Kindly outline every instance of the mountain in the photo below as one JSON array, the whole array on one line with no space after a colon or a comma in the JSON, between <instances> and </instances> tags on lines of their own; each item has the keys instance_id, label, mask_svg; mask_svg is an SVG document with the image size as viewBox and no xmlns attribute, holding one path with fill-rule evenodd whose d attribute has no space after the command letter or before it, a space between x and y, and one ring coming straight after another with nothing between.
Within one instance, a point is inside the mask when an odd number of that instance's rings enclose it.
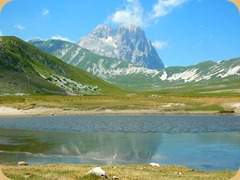
<instances>
[{"instance_id":1,"label":"mountain","mask_svg":"<svg viewBox=\"0 0 240 180\"><path fill-rule=\"evenodd\" d=\"M170 92L179 93L181 88L183 94L193 90L200 93L211 92L239 92L240 84L240 58L233 59L219 62L208 61L200 63L199 64L185 67L169 67L159 70L149 69L137 66L126 61L121 61L111 58L95 54L73 43L57 40L49 40L45 41L37 40L28 41L42 50L59 58L68 63L83 69L103 79L108 82L124 89L135 91L161 91L162 93L166 93Z\"/></svg>"},{"instance_id":2,"label":"mountain","mask_svg":"<svg viewBox=\"0 0 240 180\"><path fill-rule=\"evenodd\" d=\"M125 74L123 73L116 74L116 73L109 74L105 79L109 82L118 86L122 88L137 91L162 91L162 93L174 92L175 93L190 93L194 92L199 93L218 93L222 94L226 93L239 94L240 84L240 58L236 58L225 61L218 62L208 61L203 62L195 65L184 67L169 67L159 70L154 70L138 67L131 67L125 70Z\"/></svg>"},{"instance_id":3,"label":"mountain","mask_svg":"<svg viewBox=\"0 0 240 180\"><path fill-rule=\"evenodd\" d=\"M169 67L159 71L159 73L155 76L159 78L158 87L160 83L163 86L169 86L161 89L168 89L167 91L173 87L175 88L177 93L190 93L211 94L222 94L220 95L229 94L239 94L240 82L240 58L234 58L236 59L225 60L217 62L209 61L202 62L198 64L190 66L184 67ZM181 92L181 88L183 91L185 92Z\"/></svg>"},{"instance_id":4,"label":"mountain","mask_svg":"<svg viewBox=\"0 0 240 180\"><path fill-rule=\"evenodd\" d=\"M72 65L76 66L80 68L113 84L121 79L126 80L130 76L137 76L141 77L145 76L149 76L151 77L160 71L145 68L137 66L128 62L124 60L118 60L104 56L98 55L73 43L60 40L47 40L45 41L37 39L34 39L27 42L33 45L45 52L53 55ZM132 85L136 82L132 82L131 86Z\"/></svg>"},{"instance_id":5,"label":"mountain","mask_svg":"<svg viewBox=\"0 0 240 180\"><path fill-rule=\"evenodd\" d=\"M164 68L164 65L157 53L150 40L146 39L144 31L139 27L131 25L127 25L121 26L115 29L113 29L105 25L98 25L91 33L81 38L77 43L78 45L87 49L95 53L100 55L114 58L120 60L125 60L129 62L138 66L145 67L151 69L155 69Z\"/></svg>"},{"instance_id":6,"label":"mountain","mask_svg":"<svg viewBox=\"0 0 240 180\"><path fill-rule=\"evenodd\" d=\"M158 72L158 71L145 68L137 66L128 62L124 60L117 60L113 58L108 57L99 55L92 52L73 43L65 41L59 40L48 40L44 41L39 39L33 39L28 42L41 50L45 52L53 55L61 59L69 64L76 66L104 79L111 77L109 76L122 75L131 74L139 72L148 71L145 73L154 72Z\"/></svg>"},{"instance_id":7,"label":"mountain","mask_svg":"<svg viewBox=\"0 0 240 180\"><path fill-rule=\"evenodd\" d=\"M68 64L53 56L48 54L25 42L15 37L0 37L0 76L1 82L0 91L0 95L15 94L59 94L82 95L91 95L114 94L123 93L123 91L84 71Z\"/></svg>"}]
</instances>

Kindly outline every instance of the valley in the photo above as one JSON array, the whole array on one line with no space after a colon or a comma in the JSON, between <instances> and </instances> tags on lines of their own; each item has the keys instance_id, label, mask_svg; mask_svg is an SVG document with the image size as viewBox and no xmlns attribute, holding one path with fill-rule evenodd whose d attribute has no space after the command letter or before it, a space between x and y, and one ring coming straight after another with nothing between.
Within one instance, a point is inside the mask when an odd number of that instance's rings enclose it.
<instances>
[{"instance_id":1,"label":"valley","mask_svg":"<svg viewBox=\"0 0 240 180\"><path fill-rule=\"evenodd\" d=\"M239 113L239 108L237 103L239 102L240 72L240 58L225 60L219 62L207 61L194 65L185 67L183 66L169 67L157 69L151 69L137 65L127 61L96 54L74 43L65 41L52 39L48 40L33 39L27 43L15 37L1 37L0 48L1 46L0 59L0 77L1 81L0 92L0 106L5 107L10 107L25 110L39 111L43 108L42 114L46 112L45 108L60 108L53 110L57 115L59 110L67 114L92 114L99 113L106 114L110 113L117 114L162 114L166 113L179 114L218 114L222 112L230 112ZM103 27L98 28L98 35L102 28L106 31ZM32 112L33 115L40 114ZM70 111L64 111L65 108Z\"/></svg>"}]
</instances>

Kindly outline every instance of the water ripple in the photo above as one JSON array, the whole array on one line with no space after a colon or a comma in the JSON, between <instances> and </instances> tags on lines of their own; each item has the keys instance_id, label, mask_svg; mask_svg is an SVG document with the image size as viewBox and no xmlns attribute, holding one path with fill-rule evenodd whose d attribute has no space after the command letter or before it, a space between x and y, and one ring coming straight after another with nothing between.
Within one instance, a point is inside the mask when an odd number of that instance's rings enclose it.
<instances>
[{"instance_id":1,"label":"water ripple","mask_svg":"<svg viewBox=\"0 0 240 180\"><path fill-rule=\"evenodd\" d=\"M3 128L34 130L60 131L67 132L103 132L126 133L194 133L217 132L240 132L240 116L174 116L152 115L120 115L116 116L110 115L102 115L98 116L92 115L87 116L73 116L51 117L28 117L6 118L0 118L0 127Z\"/></svg>"}]
</instances>

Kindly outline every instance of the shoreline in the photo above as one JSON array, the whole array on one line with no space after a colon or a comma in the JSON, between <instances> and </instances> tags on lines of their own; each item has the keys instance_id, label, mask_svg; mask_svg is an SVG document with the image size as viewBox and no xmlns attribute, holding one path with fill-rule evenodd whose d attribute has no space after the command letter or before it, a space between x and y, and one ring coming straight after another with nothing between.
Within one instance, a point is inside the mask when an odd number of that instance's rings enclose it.
<instances>
[{"instance_id":1,"label":"shoreline","mask_svg":"<svg viewBox=\"0 0 240 180\"><path fill-rule=\"evenodd\" d=\"M68 109L64 108L57 108L41 107L37 107L29 109L16 109L16 108L0 106L0 117L22 117L27 116L25 117L32 116L58 116L79 115L203 115L201 116L207 115L211 115L215 116L224 115L239 116L240 114L239 112L231 113L221 113L217 111L166 111L154 109L131 109L121 110L107 109L101 110L97 109L93 110L85 110L69 108Z\"/></svg>"}]
</instances>

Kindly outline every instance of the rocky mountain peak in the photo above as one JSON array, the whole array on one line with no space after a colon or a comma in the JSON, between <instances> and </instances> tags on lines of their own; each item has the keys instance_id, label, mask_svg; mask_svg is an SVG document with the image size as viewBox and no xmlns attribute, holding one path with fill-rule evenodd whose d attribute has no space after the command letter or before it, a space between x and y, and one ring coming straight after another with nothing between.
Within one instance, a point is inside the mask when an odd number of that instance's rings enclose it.
<instances>
[{"instance_id":1,"label":"rocky mountain peak","mask_svg":"<svg viewBox=\"0 0 240 180\"><path fill-rule=\"evenodd\" d=\"M119 29L120 29L132 31L134 32L139 31L143 31L140 27L133 25L123 25L118 28Z\"/></svg>"},{"instance_id":2,"label":"rocky mountain peak","mask_svg":"<svg viewBox=\"0 0 240 180\"><path fill-rule=\"evenodd\" d=\"M100 38L106 38L110 33L111 35L111 28L105 25L101 24L99 25L93 30L92 35L94 35Z\"/></svg>"},{"instance_id":3,"label":"rocky mountain peak","mask_svg":"<svg viewBox=\"0 0 240 180\"><path fill-rule=\"evenodd\" d=\"M150 41L146 38L145 33L141 28L133 25L124 25L117 28L113 29L105 25L98 25L92 32L85 37L81 38L77 44L97 54L114 58L121 60L127 60L127 61L140 66L153 69L163 68L164 66L155 49L152 45Z\"/></svg>"}]
</instances>

